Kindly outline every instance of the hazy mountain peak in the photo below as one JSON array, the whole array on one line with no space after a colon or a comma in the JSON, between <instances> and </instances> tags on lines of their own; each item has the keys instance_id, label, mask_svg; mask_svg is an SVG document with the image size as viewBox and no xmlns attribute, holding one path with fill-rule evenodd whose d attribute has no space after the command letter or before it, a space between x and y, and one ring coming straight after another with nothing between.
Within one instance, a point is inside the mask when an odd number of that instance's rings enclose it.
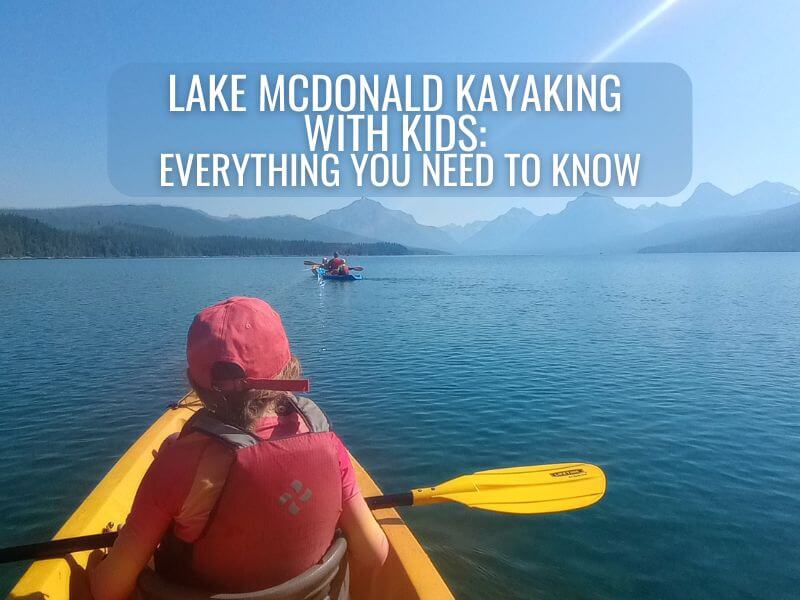
<instances>
[{"instance_id":1,"label":"hazy mountain peak","mask_svg":"<svg viewBox=\"0 0 800 600\"><path fill-rule=\"evenodd\" d=\"M527 209L520 207L513 207L505 213L484 225L481 229L465 240L462 245L463 250L474 253L483 252L490 253L500 251L507 247L509 243L515 240L540 218Z\"/></svg>"},{"instance_id":2,"label":"hazy mountain peak","mask_svg":"<svg viewBox=\"0 0 800 600\"><path fill-rule=\"evenodd\" d=\"M726 214L734 208L733 196L716 186L707 182L698 185L694 191L686 201L678 208L675 216L680 220L689 219L699 219L710 218Z\"/></svg>"},{"instance_id":3,"label":"hazy mountain peak","mask_svg":"<svg viewBox=\"0 0 800 600\"><path fill-rule=\"evenodd\" d=\"M718 194L730 197L731 195L723 190L717 186L709 182L701 182L695 189L692 195L699 194Z\"/></svg>"},{"instance_id":4,"label":"hazy mountain peak","mask_svg":"<svg viewBox=\"0 0 800 600\"><path fill-rule=\"evenodd\" d=\"M386 208L381 203L366 197L361 197L344 207L331 210L313 219L313 222L376 239L391 241L418 248L428 248L440 250L452 250L455 246L455 241L445 232L435 227L419 224L412 215L400 210Z\"/></svg>"},{"instance_id":5,"label":"hazy mountain peak","mask_svg":"<svg viewBox=\"0 0 800 600\"><path fill-rule=\"evenodd\" d=\"M579 211L603 211L620 209L627 210L623 206L619 204L611 197L588 192L585 192L568 202L562 212L565 213Z\"/></svg>"},{"instance_id":6,"label":"hazy mountain peak","mask_svg":"<svg viewBox=\"0 0 800 600\"><path fill-rule=\"evenodd\" d=\"M610 202L616 203L612 197L605 195L599 194L592 192L583 192L569 203L579 202L578 203L599 201Z\"/></svg>"},{"instance_id":7,"label":"hazy mountain peak","mask_svg":"<svg viewBox=\"0 0 800 600\"><path fill-rule=\"evenodd\" d=\"M680 220L691 219L703 219L760 212L784 207L795 203L800 202L800 192L791 186L779 183L767 181L763 181L758 184L734 196L709 183L700 184L693 193L680 208L679 216Z\"/></svg>"},{"instance_id":8,"label":"hazy mountain peak","mask_svg":"<svg viewBox=\"0 0 800 600\"><path fill-rule=\"evenodd\" d=\"M768 180L764 180L740 193L739 196L740 196L755 192L762 193L774 193L800 196L800 191L793 187L779 182L773 182Z\"/></svg>"},{"instance_id":9,"label":"hazy mountain peak","mask_svg":"<svg viewBox=\"0 0 800 600\"><path fill-rule=\"evenodd\" d=\"M448 234L452 239L458 243L462 243L469 238L482 229L490 221L481 220L477 220L461 225L452 222L439 228Z\"/></svg>"},{"instance_id":10,"label":"hazy mountain peak","mask_svg":"<svg viewBox=\"0 0 800 600\"><path fill-rule=\"evenodd\" d=\"M735 197L738 213L756 213L785 207L800 202L800 192L792 187L781 183L764 181L743 191Z\"/></svg>"},{"instance_id":11,"label":"hazy mountain peak","mask_svg":"<svg viewBox=\"0 0 800 600\"><path fill-rule=\"evenodd\" d=\"M664 204L657 201L650 205L641 204L636 207L632 210L644 212L649 211L657 211L668 210L675 207Z\"/></svg>"},{"instance_id":12,"label":"hazy mountain peak","mask_svg":"<svg viewBox=\"0 0 800 600\"><path fill-rule=\"evenodd\" d=\"M531 216L537 216L525 207L512 207L502 216L518 218L522 217L523 218Z\"/></svg>"},{"instance_id":13,"label":"hazy mountain peak","mask_svg":"<svg viewBox=\"0 0 800 600\"><path fill-rule=\"evenodd\" d=\"M381 208L385 208L381 203L365 196L362 196L348 205L348 206L360 208L362 209L367 208L374 209Z\"/></svg>"},{"instance_id":14,"label":"hazy mountain peak","mask_svg":"<svg viewBox=\"0 0 800 600\"><path fill-rule=\"evenodd\" d=\"M418 224L412 215L401 210L392 209L385 207L382 203L364 196L341 208L330 210L322 215L315 217L315 219L332 218L333 215L339 215L340 218L351 219L362 219L389 218L403 221L410 224Z\"/></svg>"}]
</instances>

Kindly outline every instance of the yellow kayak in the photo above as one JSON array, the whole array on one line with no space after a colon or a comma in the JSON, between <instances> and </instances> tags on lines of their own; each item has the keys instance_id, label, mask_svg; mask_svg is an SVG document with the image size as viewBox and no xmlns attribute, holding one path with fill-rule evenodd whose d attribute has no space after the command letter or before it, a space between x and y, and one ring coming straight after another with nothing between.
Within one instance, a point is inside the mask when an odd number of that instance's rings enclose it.
<instances>
[{"instance_id":1,"label":"yellow kayak","mask_svg":"<svg viewBox=\"0 0 800 600\"><path fill-rule=\"evenodd\" d=\"M163 440L172 433L179 431L200 403L194 396L188 395L174 408L168 410L133 444L76 510L56 534L54 539L67 538L99 533L123 524L131 508L134 496L141 480ZM446 600L454 597L436 568L419 543L394 509L381 509L373 512L387 535L391 549L389 558L383 568L367 581L351 580L351 594L354 600ZM33 598L91 600L85 568L90 551L74 553L65 558L43 560L33 563L7 597L18 600ZM359 483L365 496L380 495L380 489L358 462L354 460Z\"/></svg>"}]
</instances>

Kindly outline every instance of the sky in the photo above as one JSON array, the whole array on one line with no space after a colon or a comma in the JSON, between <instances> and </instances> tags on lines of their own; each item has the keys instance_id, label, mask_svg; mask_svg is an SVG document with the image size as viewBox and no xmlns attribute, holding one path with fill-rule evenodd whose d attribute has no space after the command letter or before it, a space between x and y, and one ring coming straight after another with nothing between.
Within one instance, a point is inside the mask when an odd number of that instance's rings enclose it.
<instances>
[{"instance_id":1,"label":"sky","mask_svg":"<svg viewBox=\"0 0 800 600\"><path fill-rule=\"evenodd\" d=\"M629 206L657 201L680 204L700 182L709 181L734 194L766 179L800 187L798 141L800 137L800 80L794 73L800 51L800 2L781 0L762 3L715 0L557 1L485 3L443 2L365 2L361 3L271 2L212 3L84 2L76 0L68 3L22 2L0 4L0 207L34 207L153 202L185 205L219 215L254 216L289 213L309 217L349 203L350 198L208 198L200 199L128 198L109 184L106 156L106 91L110 75L129 62L482 62L584 62L595 60L626 62L666 61L680 65L689 75L693 84L694 164L692 181L680 194L666 199L625 198L618 201ZM514 206L524 206L539 214L560 210L568 198L380 198L388 206L409 211L422 223L437 225L492 218Z\"/></svg>"}]
</instances>

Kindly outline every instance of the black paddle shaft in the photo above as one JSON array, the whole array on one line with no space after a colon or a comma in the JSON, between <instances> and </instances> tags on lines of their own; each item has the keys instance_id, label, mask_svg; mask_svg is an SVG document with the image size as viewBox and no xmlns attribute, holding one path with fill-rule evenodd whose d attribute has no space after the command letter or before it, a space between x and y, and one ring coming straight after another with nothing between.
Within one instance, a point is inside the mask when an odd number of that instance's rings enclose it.
<instances>
[{"instance_id":1,"label":"black paddle shaft","mask_svg":"<svg viewBox=\"0 0 800 600\"><path fill-rule=\"evenodd\" d=\"M62 557L72 553L111 547L117 536L117 532L107 532L109 533L96 534L37 543L0 549L0 563L6 563L27 560L38 560ZM365 499L368 506L371 510L401 506L413 506L413 496L411 492L370 497Z\"/></svg>"},{"instance_id":2,"label":"black paddle shaft","mask_svg":"<svg viewBox=\"0 0 800 600\"><path fill-rule=\"evenodd\" d=\"M12 562L26 560L35 560L61 557L74 552L98 549L112 546L117 536L117 532L111 532L64 539L0 549L0 563Z\"/></svg>"},{"instance_id":3,"label":"black paddle shaft","mask_svg":"<svg viewBox=\"0 0 800 600\"><path fill-rule=\"evenodd\" d=\"M369 497L365 499L368 506L372 510L384 508L389 508L403 506L413 506L413 494L410 492L403 492L405 493L392 494L379 496Z\"/></svg>"}]
</instances>

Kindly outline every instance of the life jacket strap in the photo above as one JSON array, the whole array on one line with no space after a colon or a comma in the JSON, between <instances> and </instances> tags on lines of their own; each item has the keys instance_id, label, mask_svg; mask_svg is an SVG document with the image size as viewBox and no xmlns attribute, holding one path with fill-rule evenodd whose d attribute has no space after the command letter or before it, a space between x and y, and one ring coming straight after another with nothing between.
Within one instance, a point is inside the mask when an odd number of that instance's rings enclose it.
<instances>
[{"instance_id":1,"label":"life jacket strap","mask_svg":"<svg viewBox=\"0 0 800 600\"><path fill-rule=\"evenodd\" d=\"M298 414L303 418L310 432L318 433L331 431L332 427L329 419L319 406L309 398L301 396L289 396L289 401Z\"/></svg>"},{"instance_id":2,"label":"life jacket strap","mask_svg":"<svg viewBox=\"0 0 800 600\"><path fill-rule=\"evenodd\" d=\"M262 441L259 437L247 431L221 421L206 409L201 409L193 415L184 427L184 431L198 431L218 440L225 445L235 450L243 449L257 444Z\"/></svg>"},{"instance_id":3,"label":"life jacket strap","mask_svg":"<svg viewBox=\"0 0 800 600\"><path fill-rule=\"evenodd\" d=\"M250 432L219 420L208 409L200 409L189 420L183 428L183 432L198 431L218 440L225 445L235 450L243 449L262 442L261 438ZM309 432L318 433L331 431L331 423L327 416L317 404L307 397L288 395L287 402L291 407L305 422Z\"/></svg>"}]
</instances>

